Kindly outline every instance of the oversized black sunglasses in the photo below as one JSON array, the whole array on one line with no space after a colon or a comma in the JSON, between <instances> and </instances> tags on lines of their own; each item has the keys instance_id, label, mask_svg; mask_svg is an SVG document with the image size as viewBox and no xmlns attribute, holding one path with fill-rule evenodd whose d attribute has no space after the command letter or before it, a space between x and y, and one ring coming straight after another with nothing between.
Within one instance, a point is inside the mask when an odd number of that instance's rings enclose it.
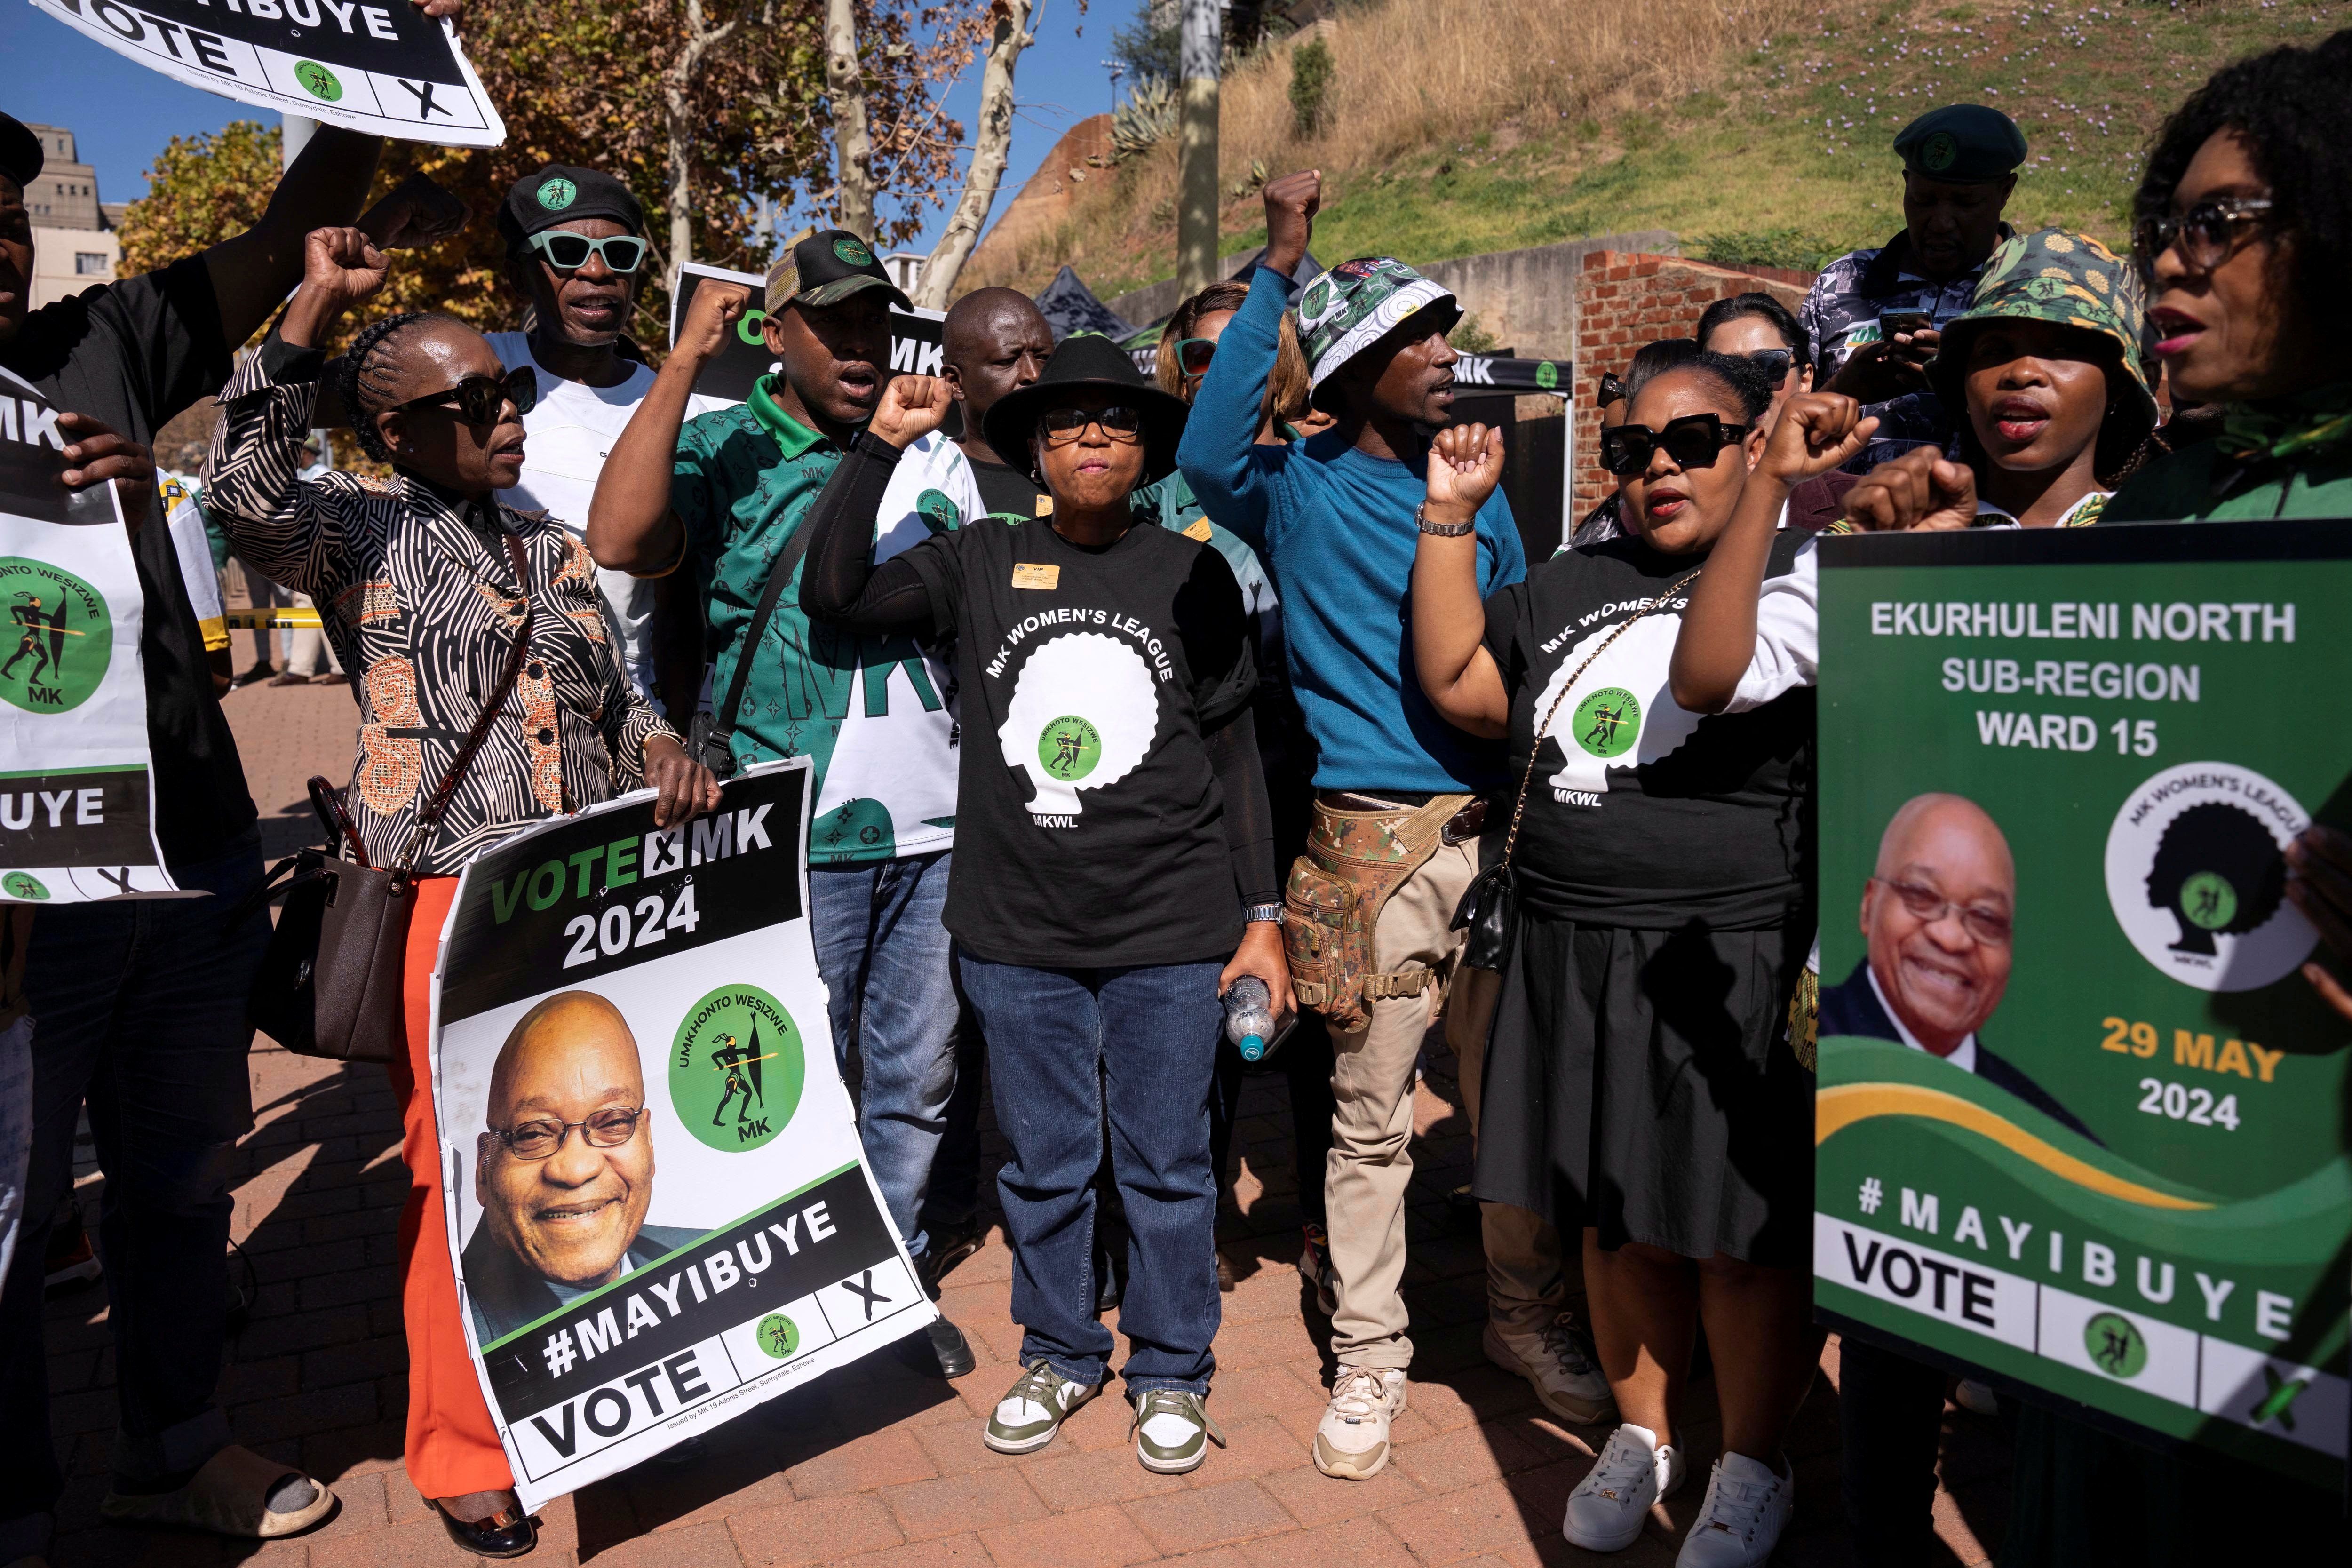
<instances>
[{"instance_id":1,"label":"oversized black sunglasses","mask_svg":"<svg viewBox=\"0 0 2352 1568\"><path fill-rule=\"evenodd\" d=\"M2209 272L2227 259L2236 243L2236 232L2243 226L2257 223L2274 205L2268 199L2234 198L2197 204L2185 213L2143 219L2135 226L2133 243L2135 261L2144 274L2152 274L2156 259L2177 244L2190 268L2200 273Z\"/></svg>"},{"instance_id":2,"label":"oversized black sunglasses","mask_svg":"<svg viewBox=\"0 0 2352 1568\"><path fill-rule=\"evenodd\" d=\"M466 377L456 386L405 401L396 408L439 407L454 405L468 424L478 426L496 424L506 402L513 402L519 416L530 414L536 405L538 389L534 367L527 365L514 369L499 379L478 375Z\"/></svg>"},{"instance_id":3,"label":"oversized black sunglasses","mask_svg":"<svg viewBox=\"0 0 2352 1568\"><path fill-rule=\"evenodd\" d=\"M1794 350L1784 348L1747 351L1741 355L1756 365L1776 383L1786 377L1794 360Z\"/></svg>"},{"instance_id":4,"label":"oversized black sunglasses","mask_svg":"<svg viewBox=\"0 0 2352 1568\"><path fill-rule=\"evenodd\" d=\"M616 275L630 275L638 268L647 250L645 239L626 235L594 238L566 230L544 230L530 236L529 246L541 254L558 271L574 271L585 266L591 255L600 256L606 268Z\"/></svg>"},{"instance_id":5,"label":"oversized black sunglasses","mask_svg":"<svg viewBox=\"0 0 2352 1568\"><path fill-rule=\"evenodd\" d=\"M1095 411L1068 406L1047 409L1039 420L1048 444L1059 446L1077 440L1088 425L1098 425L1107 437L1118 441L1134 441L1139 437L1143 423L1142 411L1130 405L1115 405Z\"/></svg>"},{"instance_id":6,"label":"oversized black sunglasses","mask_svg":"<svg viewBox=\"0 0 2352 1568\"><path fill-rule=\"evenodd\" d=\"M1714 413L1680 416L1655 432L1647 426L1630 423L1601 431L1601 461L1611 473L1627 477L1645 470L1654 451L1662 447L1679 468L1687 470L1713 466L1724 447L1744 440L1750 427L1746 425L1727 425Z\"/></svg>"},{"instance_id":7,"label":"oversized black sunglasses","mask_svg":"<svg viewBox=\"0 0 2352 1568\"><path fill-rule=\"evenodd\" d=\"M1604 409L1617 402L1624 400L1629 395L1622 381L1614 372L1602 373L1599 384L1596 406Z\"/></svg>"}]
</instances>

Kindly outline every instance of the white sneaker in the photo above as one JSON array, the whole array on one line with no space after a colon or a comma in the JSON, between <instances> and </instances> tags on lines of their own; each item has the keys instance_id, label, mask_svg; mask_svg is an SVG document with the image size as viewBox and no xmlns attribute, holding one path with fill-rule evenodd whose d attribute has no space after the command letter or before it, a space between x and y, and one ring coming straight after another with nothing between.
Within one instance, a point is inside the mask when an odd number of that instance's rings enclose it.
<instances>
[{"instance_id":1,"label":"white sneaker","mask_svg":"<svg viewBox=\"0 0 2352 1568\"><path fill-rule=\"evenodd\" d=\"M1793 1506L1793 1473L1780 1474L1748 1456L1728 1452L1714 1466L1702 1510L1688 1531L1676 1561L1676 1568L1751 1568L1768 1562L1790 1517Z\"/></svg>"},{"instance_id":2,"label":"white sneaker","mask_svg":"<svg viewBox=\"0 0 2352 1568\"><path fill-rule=\"evenodd\" d=\"M1590 1424L1613 1419L1616 1413L1612 1391L1597 1364L1589 1337L1576 1326L1572 1314L1563 1311L1542 1331L1535 1333L1511 1332L1490 1320L1484 1331L1483 1348L1489 1361L1504 1370L1527 1379L1547 1408L1572 1423Z\"/></svg>"},{"instance_id":3,"label":"white sneaker","mask_svg":"<svg viewBox=\"0 0 2352 1568\"><path fill-rule=\"evenodd\" d=\"M1315 1464L1325 1475L1364 1481L1377 1475L1389 1460L1391 1419L1407 1407L1407 1377L1402 1369L1357 1368L1342 1363L1338 1369L1328 1406L1318 1425L1313 1446Z\"/></svg>"},{"instance_id":4,"label":"white sneaker","mask_svg":"<svg viewBox=\"0 0 2352 1568\"><path fill-rule=\"evenodd\" d=\"M1678 1489L1686 1470L1678 1449L1657 1444L1654 1431L1626 1423L1615 1428L1595 1465L1569 1498L1563 1521L1563 1535L1571 1543L1596 1552L1616 1552L1633 1543L1640 1535L1652 1506Z\"/></svg>"}]
</instances>

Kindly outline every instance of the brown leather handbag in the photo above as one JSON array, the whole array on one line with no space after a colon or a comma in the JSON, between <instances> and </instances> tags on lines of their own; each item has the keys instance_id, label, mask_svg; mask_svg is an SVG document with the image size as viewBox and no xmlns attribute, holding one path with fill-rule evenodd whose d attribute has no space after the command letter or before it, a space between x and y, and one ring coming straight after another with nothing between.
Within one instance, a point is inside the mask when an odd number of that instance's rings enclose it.
<instances>
[{"instance_id":1,"label":"brown leather handbag","mask_svg":"<svg viewBox=\"0 0 2352 1568\"><path fill-rule=\"evenodd\" d=\"M258 896L265 901L283 892L286 902L256 979L250 1002L254 1025L292 1053L346 1061L388 1062L406 1054L404 989L407 945L415 908L415 868L495 720L511 695L528 654L531 623L528 559L519 540L508 533L504 540L523 592L521 624L501 679L442 778L416 814L415 830L403 853L389 869L371 866L348 819L330 823L335 853L310 847L273 868ZM312 780L314 803L341 818L338 794L324 778Z\"/></svg>"}]
</instances>

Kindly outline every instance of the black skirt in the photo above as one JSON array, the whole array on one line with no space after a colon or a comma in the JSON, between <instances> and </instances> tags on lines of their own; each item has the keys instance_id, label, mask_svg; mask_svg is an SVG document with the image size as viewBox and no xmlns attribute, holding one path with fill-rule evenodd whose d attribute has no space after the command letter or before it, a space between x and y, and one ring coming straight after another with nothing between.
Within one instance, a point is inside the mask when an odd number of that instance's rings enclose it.
<instances>
[{"instance_id":1,"label":"black skirt","mask_svg":"<svg viewBox=\"0 0 2352 1568\"><path fill-rule=\"evenodd\" d=\"M1719 1253L1762 1266L1810 1268L1812 1201L1812 1075L1796 1061L1786 1040L1788 1005L1813 937L1812 921L1756 931L1637 930L1540 919L1522 912L1498 999L1483 1079L1475 1190L1480 1197L1530 1207L1565 1229L1596 1227L1606 1249L1638 1241L1697 1259Z\"/></svg>"}]
</instances>

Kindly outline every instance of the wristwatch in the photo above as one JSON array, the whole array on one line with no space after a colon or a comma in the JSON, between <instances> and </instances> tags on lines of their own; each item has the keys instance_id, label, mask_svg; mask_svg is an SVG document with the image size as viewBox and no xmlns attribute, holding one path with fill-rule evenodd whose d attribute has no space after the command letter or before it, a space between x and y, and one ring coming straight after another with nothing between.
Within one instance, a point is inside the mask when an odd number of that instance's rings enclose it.
<instances>
[{"instance_id":1,"label":"wristwatch","mask_svg":"<svg viewBox=\"0 0 2352 1568\"><path fill-rule=\"evenodd\" d=\"M1415 508L1414 521L1420 532L1438 537L1457 538L1470 533L1475 530L1476 521L1475 515L1469 520L1456 524L1433 523L1426 519L1426 502Z\"/></svg>"},{"instance_id":2,"label":"wristwatch","mask_svg":"<svg viewBox=\"0 0 2352 1568\"><path fill-rule=\"evenodd\" d=\"M1245 923L1265 923L1283 924L1286 918L1284 905L1277 903L1246 905L1244 911Z\"/></svg>"}]
</instances>

